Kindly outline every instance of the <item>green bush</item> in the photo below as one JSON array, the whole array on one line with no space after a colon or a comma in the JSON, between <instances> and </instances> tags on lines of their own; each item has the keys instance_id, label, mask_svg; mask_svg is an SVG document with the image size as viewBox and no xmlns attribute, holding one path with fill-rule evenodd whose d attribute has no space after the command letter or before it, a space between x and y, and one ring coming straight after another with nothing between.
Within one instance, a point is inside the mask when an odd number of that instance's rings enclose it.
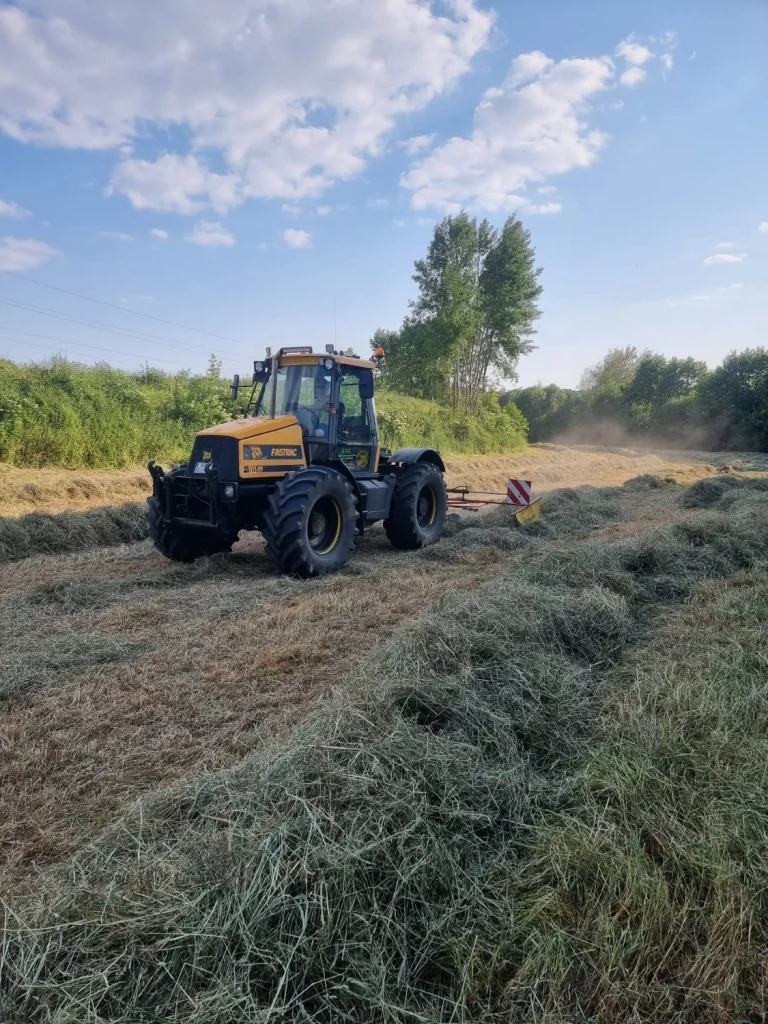
<instances>
[{"instance_id":1,"label":"green bush","mask_svg":"<svg viewBox=\"0 0 768 1024\"><path fill-rule=\"evenodd\" d=\"M433 402L382 391L377 398L377 411L382 443L391 449L413 446L426 446L438 448L444 453L498 453L519 450L527 445L527 422L515 405L509 404L502 409L493 395L480 416L469 416L456 412L449 407Z\"/></svg>"},{"instance_id":2,"label":"green bush","mask_svg":"<svg viewBox=\"0 0 768 1024\"><path fill-rule=\"evenodd\" d=\"M206 375L193 375L185 371L172 376L153 369L131 374L102 364L91 368L57 358L47 363L20 366L0 359L0 461L19 466L59 466L67 468L119 468L138 464L154 458L167 463L187 458L196 431L228 419L233 412L228 383L220 378L215 360ZM468 418L436 403L384 393L379 400L383 444L392 447L423 445L440 447L444 452L505 452L525 447L527 424L514 405L501 409L493 395L481 417Z\"/></svg>"}]
</instances>

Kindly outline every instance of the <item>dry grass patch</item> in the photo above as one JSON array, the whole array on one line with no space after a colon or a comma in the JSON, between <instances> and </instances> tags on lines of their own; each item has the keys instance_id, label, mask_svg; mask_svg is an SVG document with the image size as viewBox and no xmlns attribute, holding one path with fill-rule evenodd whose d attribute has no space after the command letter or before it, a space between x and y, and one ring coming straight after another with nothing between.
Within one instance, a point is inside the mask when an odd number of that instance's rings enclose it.
<instances>
[{"instance_id":1,"label":"dry grass patch","mask_svg":"<svg viewBox=\"0 0 768 1024\"><path fill-rule=\"evenodd\" d=\"M309 583L282 577L264 556L259 538L250 535L231 556L217 556L186 567L168 563L145 545L59 559L33 559L15 565L0 611L5 633L13 639L0 656L4 700L0 725L0 782L5 796L0 838L6 869L15 878L74 851L98 831L124 803L151 789L237 762L274 733L288 728L399 625L449 589L475 587L480 579L454 566L424 566L421 561L392 551L380 530L361 542L347 573Z\"/></svg>"},{"instance_id":2,"label":"dry grass patch","mask_svg":"<svg viewBox=\"0 0 768 1024\"><path fill-rule=\"evenodd\" d=\"M52 469L46 468L22 469L0 462L0 516L13 517L35 512L56 513L66 511L82 511L100 506L125 504L143 500L151 490L150 478L144 467L128 470L100 471Z\"/></svg>"}]
</instances>

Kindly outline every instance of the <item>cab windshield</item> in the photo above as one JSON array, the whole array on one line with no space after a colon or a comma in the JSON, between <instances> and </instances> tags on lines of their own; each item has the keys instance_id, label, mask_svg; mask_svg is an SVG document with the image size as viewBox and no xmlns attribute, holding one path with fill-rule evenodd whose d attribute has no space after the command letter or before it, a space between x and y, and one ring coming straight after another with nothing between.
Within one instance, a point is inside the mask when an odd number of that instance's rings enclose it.
<instances>
[{"instance_id":1,"label":"cab windshield","mask_svg":"<svg viewBox=\"0 0 768 1024\"><path fill-rule=\"evenodd\" d=\"M306 436L325 438L329 437L331 393L333 369L328 370L317 363L312 364L288 365L279 368L273 382L269 381L260 395L253 413L258 416L269 416L272 388L275 387L275 416L295 415Z\"/></svg>"}]
</instances>

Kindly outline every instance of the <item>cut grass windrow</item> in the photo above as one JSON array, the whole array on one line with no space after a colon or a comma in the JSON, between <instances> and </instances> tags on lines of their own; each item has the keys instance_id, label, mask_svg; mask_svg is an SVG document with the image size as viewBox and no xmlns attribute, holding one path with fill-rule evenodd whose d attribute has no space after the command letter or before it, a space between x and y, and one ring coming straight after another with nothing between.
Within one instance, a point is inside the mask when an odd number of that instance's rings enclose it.
<instances>
[{"instance_id":1,"label":"cut grass windrow","mask_svg":"<svg viewBox=\"0 0 768 1024\"><path fill-rule=\"evenodd\" d=\"M35 555L61 554L139 541L145 537L144 502L99 508L82 512L64 512L56 514L37 512L14 518L0 518L0 563L15 561Z\"/></svg>"}]
</instances>

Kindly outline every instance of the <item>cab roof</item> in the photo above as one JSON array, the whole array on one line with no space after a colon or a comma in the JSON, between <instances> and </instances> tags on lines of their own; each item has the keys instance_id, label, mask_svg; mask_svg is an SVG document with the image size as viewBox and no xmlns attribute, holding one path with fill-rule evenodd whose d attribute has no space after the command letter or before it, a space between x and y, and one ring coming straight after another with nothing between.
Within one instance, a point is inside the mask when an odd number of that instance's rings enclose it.
<instances>
[{"instance_id":1,"label":"cab roof","mask_svg":"<svg viewBox=\"0 0 768 1024\"><path fill-rule=\"evenodd\" d=\"M313 365L322 364L328 359L333 360L336 364L375 369L377 365L372 361L335 352L313 353L312 347L297 347L281 348L275 355L281 365Z\"/></svg>"}]
</instances>

